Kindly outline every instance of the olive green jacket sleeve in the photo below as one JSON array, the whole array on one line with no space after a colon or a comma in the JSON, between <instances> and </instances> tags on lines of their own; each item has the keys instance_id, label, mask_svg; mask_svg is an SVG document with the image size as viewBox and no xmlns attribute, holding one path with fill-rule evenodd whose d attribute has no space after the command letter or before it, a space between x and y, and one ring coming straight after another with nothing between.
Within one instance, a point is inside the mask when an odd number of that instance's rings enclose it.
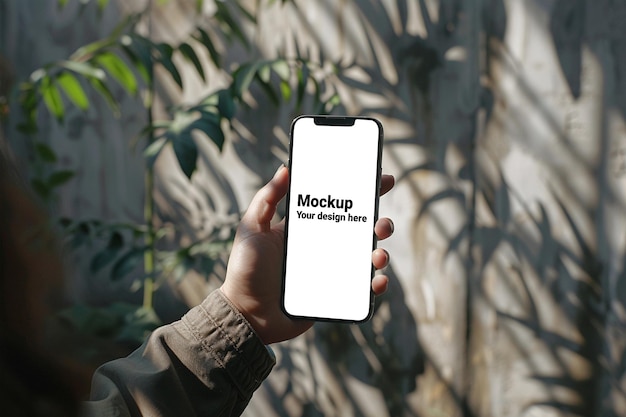
<instances>
[{"instance_id":1,"label":"olive green jacket sleeve","mask_svg":"<svg viewBox=\"0 0 626 417\"><path fill-rule=\"evenodd\" d=\"M192 309L179 321L156 330L142 347L127 357L107 363L97 370L93 379L90 400L83 405L82 416L90 417L95 416L239 416L250 400L253 393L268 375L275 363L275 358L263 344L245 319L227 299L219 289L209 295L202 304Z\"/></svg>"}]
</instances>

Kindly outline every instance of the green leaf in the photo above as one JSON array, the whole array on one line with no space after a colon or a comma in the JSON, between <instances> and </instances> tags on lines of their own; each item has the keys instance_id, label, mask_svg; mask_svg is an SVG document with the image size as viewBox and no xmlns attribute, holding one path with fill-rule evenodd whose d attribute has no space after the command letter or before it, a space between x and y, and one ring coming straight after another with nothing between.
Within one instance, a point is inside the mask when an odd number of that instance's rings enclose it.
<instances>
[{"instance_id":1,"label":"green leaf","mask_svg":"<svg viewBox=\"0 0 626 417\"><path fill-rule=\"evenodd\" d=\"M283 59L279 59L272 63L271 66L274 72L279 76L281 80L288 81L290 76L291 71L289 65L287 61Z\"/></svg>"},{"instance_id":2,"label":"green leaf","mask_svg":"<svg viewBox=\"0 0 626 417\"><path fill-rule=\"evenodd\" d=\"M218 97L218 110L221 116L229 120L230 121L234 117L235 111L235 103L231 91L227 89L219 90Z\"/></svg>"},{"instance_id":3,"label":"green leaf","mask_svg":"<svg viewBox=\"0 0 626 417\"><path fill-rule=\"evenodd\" d=\"M265 83L269 83L271 74L271 68L270 64L266 63L260 65L257 74L260 80Z\"/></svg>"},{"instance_id":4,"label":"green leaf","mask_svg":"<svg viewBox=\"0 0 626 417\"><path fill-rule=\"evenodd\" d=\"M19 131L29 135L36 133L38 130L37 118L38 96L36 89L36 85L27 81L26 83L21 83L19 87L20 89L18 97L19 102L23 115L23 121L16 126Z\"/></svg>"},{"instance_id":5,"label":"green leaf","mask_svg":"<svg viewBox=\"0 0 626 417\"><path fill-rule=\"evenodd\" d=\"M53 149L46 144L41 142L36 142L34 146L35 147L35 151L37 155L43 162L50 163L54 163L58 160L56 154Z\"/></svg>"},{"instance_id":6,"label":"green leaf","mask_svg":"<svg viewBox=\"0 0 626 417\"><path fill-rule=\"evenodd\" d=\"M137 136L140 138L147 136L148 138L153 140L159 137L163 136L163 133L155 136L155 132L160 129L165 129L169 128L172 122L170 121L155 121L150 124L146 126L141 130Z\"/></svg>"},{"instance_id":7,"label":"green leaf","mask_svg":"<svg viewBox=\"0 0 626 417\"><path fill-rule=\"evenodd\" d=\"M98 273L98 272L115 259L119 251L117 250L112 250L108 248L105 248L94 256L90 264L90 272L94 274Z\"/></svg>"},{"instance_id":8,"label":"green leaf","mask_svg":"<svg viewBox=\"0 0 626 417\"><path fill-rule=\"evenodd\" d=\"M31 180L31 185L33 189L41 198L45 200L49 198L51 193L51 190L49 186L42 180L38 178L33 178L35 179Z\"/></svg>"},{"instance_id":9,"label":"green leaf","mask_svg":"<svg viewBox=\"0 0 626 417\"><path fill-rule=\"evenodd\" d=\"M106 49L114 46L117 42L117 37L111 36L110 37L93 42L89 44L83 46L78 49L70 56L70 60L79 62L88 58L97 53Z\"/></svg>"},{"instance_id":10,"label":"green leaf","mask_svg":"<svg viewBox=\"0 0 626 417\"><path fill-rule=\"evenodd\" d=\"M38 132L38 126L36 122L35 122L29 117L27 121L20 123L16 125L16 129L20 132L26 135L33 135Z\"/></svg>"},{"instance_id":11,"label":"green leaf","mask_svg":"<svg viewBox=\"0 0 626 417\"><path fill-rule=\"evenodd\" d=\"M34 110L37 106L37 99L36 86L32 83L26 82L20 84L20 88L19 99L22 108L27 112Z\"/></svg>"},{"instance_id":12,"label":"green leaf","mask_svg":"<svg viewBox=\"0 0 626 417\"><path fill-rule=\"evenodd\" d=\"M108 247L111 248L118 249L118 250L122 248L124 244L124 238L122 234L118 231L116 231L112 233L108 243Z\"/></svg>"},{"instance_id":13,"label":"green leaf","mask_svg":"<svg viewBox=\"0 0 626 417\"><path fill-rule=\"evenodd\" d=\"M196 168L198 153L197 146L191 135L190 129L186 129L177 135L171 138L175 154L181 169L186 176L190 179Z\"/></svg>"},{"instance_id":14,"label":"green leaf","mask_svg":"<svg viewBox=\"0 0 626 417\"><path fill-rule=\"evenodd\" d=\"M69 180L75 176L75 172L70 170L60 170L52 173L48 179L48 183L49 187L54 188L62 185L69 181Z\"/></svg>"},{"instance_id":15,"label":"green leaf","mask_svg":"<svg viewBox=\"0 0 626 417\"><path fill-rule=\"evenodd\" d=\"M216 259L213 258L208 256L200 256L199 259L199 269L202 274L206 277L209 277L212 271L214 270L216 262Z\"/></svg>"},{"instance_id":16,"label":"green leaf","mask_svg":"<svg viewBox=\"0 0 626 417\"><path fill-rule=\"evenodd\" d=\"M70 244L71 248L75 249L85 244L88 244L92 238L92 227L89 222L79 222L73 230L71 236Z\"/></svg>"},{"instance_id":17,"label":"green leaf","mask_svg":"<svg viewBox=\"0 0 626 417\"><path fill-rule=\"evenodd\" d=\"M170 74L179 87L183 89L183 84L181 76L179 72L172 59L173 49L169 44L161 43L155 46L158 53L157 61L161 63L163 66Z\"/></svg>"},{"instance_id":18,"label":"green leaf","mask_svg":"<svg viewBox=\"0 0 626 417\"><path fill-rule=\"evenodd\" d=\"M129 58L135 65L136 69L147 84L152 84L153 59L152 52L154 46L151 41L137 34L136 34L122 36L120 41L123 49Z\"/></svg>"},{"instance_id":19,"label":"green leaf","mask_svg":"<svg viewBox=\"0 0 626 417\"><path fill-rule=\"evenodd\" d=\"M191 268L192 265L188 265L187 263L183 261L175 266L171 271L171 275L175 282L181 282L187 273Z\"/></svg>"},{"instance_id":20,"label":"green leaf","mask_svg":"<svg viewBox=\"0 0 626 417\"><path fill-rule=\"evenodd\" d=\"M100 94L111 109L116 117L120 117L120 112L118 103L106 84L99 79L95 78L89 78L89 81L92 85L95 90Z\"/></svg>"},{"instance_id":21,"label":"green leaf","mask_svg":"<svg viewBox=\"0 0 626 417\"><path fill-rule=\"evenodd\" d=\"M190 108L191 111L208 111L209 108L218 108L219 97L218 93L212 93L204 98L199 104Z\"/></svg>"},{"instance_id":22,"label":"green leaf","mask_svg":"<svg viewBox=\"0 0 626 417\"><path fill-rule=\"evenodd\" d=\"M205 74L201 63L197 55L192 47L187 43L183 43L179 46L179 50L185 58L191 62L202 79L202 80L206 82Z\"/></svg>"},{"instance_id":23,"label":"green leaf","mask_svg":"<svg viewBox=\"0 0 626 417\"><path fill-rule=\"evenodd\" d=\"M41 82L44 77L48 74L48 69L50 68L38 68L32 72L29 78L31 83L36 83Z\"/></svg>"},{"instance_id":24,"label":"green leaf","mask_svg":"<svg viewBox=\"0 0 626 417\"><path fill-rule=\"evenodd\" d=\"M76 105L79 109L83 110L87 110L89 107L89 101L81 85L74 75L68 72L62 72L57 76L56 81L57 83L65 93L69 100Z\"/></svg>"},{"instance_id":25,"label":"green leaf","mask_svg":"<svg viewBox=\"0 0 626 417\"><path fill-rule=\"evenodd\" d=\"M127 275L134 270L137 266L141 264L146 248L144 247L136 247L127 252L121 257L117 260L113 267L111 274L111 278L113 281L117 281L121 279Z\"/></svg>"},{"instance_id":26,"label":"green leaf","mask_svg":"<svg viewBox=\"0 0 626 417\"><path fill-rule=\"evenodd\" d=\"M40 87L42 96L45 104L49 111L56 117L58 121L62 122L64 117L64 107L62 98L60 93L58 89L54 84L49 76L45 75L41 80L41 83Z\"/></svg>"},{"instance_id":27,"label":"green leaf","mask_svg":"<svg viewBox=\"0 0 626 417\"><path fill-rule=\"evenodd\" d=\"M113 53L107 52L96 56L93 60L106 69L112 77L116 79L120 84L129 94L134 95L137 93L137 81L132 71L123 60Z\"/></svg>"},{"instance_id":28,"label":"green leaf","mask_svg":"<svg viewBox=\"0 0 626 417\"><path fill-rule=\"evenodd\" d=\"M124 243L124 239L121 233L116 231L117 232L113 232L106 247L95 256L92 260L90 264L90 268L91 272L96 273L106 266L116 258L123 247Z\"/></svg>"},{"instance_id":29,"label":"green leaf","mask_svg":"<svg viewBox=\"0 0 626 417\"><path fill-rule=\"evenodd\" d=\"M137 71L142 78L147 84L150 83L151 78L148 70L144 64L137 55L130 47L126 45L122 45L121 47L130 61L134 64Z\"/></svg>"},{"instance_id":30,"label":"green leaf","mask_svg":"<svg viewBox=\"0 0 626 417\"><path fill-rule=\"evenodd\" d=\"M270 83L263 82L262 80L259 80L259 84L266 94L270 99L275 106L279 106L280 102L279 98L274 89ZM283 81L282 83L281 81L281 87L282 85Z\"/></svg>"},{"instance_id":31,"label":"green leaf","mask_svg":"<svg viewBox=\"0 0 626 417\"><path fill-rule=\"evenodd\" d=\"M191 125L191 129L197 129L205 134L213 141L220 151L222 150L225 139L224 134L219 122L219 119L216 115L215 118L207 117L207 113L205 113L205 117L203 117L197 120Z\"/></svg>"},{"instance_id":32,"label":"green leaf","mask_svg":"<svg viewBox=\"0 0 626 417\"><path fill-rule=\"evenodd\" d=\"M183 249L177 253L176 258L175 265L172 271L172 275L175 281L180 282L191 268L194 266L194 258L189 255L188 249Z\"/></svg>"},{"instance_id":33,"label":"green leaf","mask_svg":"<svg viewBox=\"0 0 626 417\"><path fill-rule=\"evenodd\" d=\"M257 72L258 64L254 63L248 63L250 64L245 64L238 68L233 74L233 84L235 93L237 97L241 98L248 89Z\"/></svg>"},{"instance_id":34,"label":"green leaf","mask_svg":"<svg viewBox=\"0 0 626 417\"><path fill-rule=\"evenodd\" d=\"M97 0L97 4L100 11L102 11L108 4L110 0Z\"/></svg>"},{"instance_id":35,"label":"green leaf","mask_svg":"<svg viewBox=\"0 0 626 417\"><path fill-rule=\"evenodd\" d=\"M57 4L60 9L64 8L67 5L68 1L69 0L57 0Z\"/></svg>"},{"instance_id":36,"label":"green leaf","mask_svg":"<svg viewBox=\"0 0 626 417\"><path fill-rule=\"evenodd\" d=\"M283 97L285 101L288 101L291 97L292 91L291 87L288 82L284 81L281 81L280 86L281 92Z\"/></svg>"},{"instance_id":37,"label":"green leaf","mask_svg":"<svg viewBox=\"0 0 626 417\"><path fill-rule=\"evenodd\" d=\"M57 63L59 67L67 69L72 71L80 75L87 77L95 78L101 80L106 80L106 74L102 69L95 67L89 63L85 62L80 62L68 60L64 60Z\"/></svg>"},{"instance_id":38,"label":"green leaf","mask_svg":"<svg viewBox=\"0 0 626 417\"><path fill-rule=\"evenodd\" d=\"M193 37L199 42L204 45L208 52L210 56L212 61L216 67L221 68L221 55L219 54L207 32L201 28L197 28L198 35Z\"/></svg>"},{"instance_id":39,"label":"green leaf","mask_svg":"<svg viewBox=\"0 0 626 417\"><path fill-rule=\"evenodd\" d=\"M170 122L169 126L169 130L171 134L177 135L185 131L188 131L190 126L197 118L192 112L182 111L182 110L175 113L173 121Z\"/></svg>"},{"instance_id":40,"label":"green leaf","mask_svg":"<svg viewBox=\"0 0 626 417\"><path fill-rule=\"evenodd\" d=\"M129 312L124 315L124 323L116 337L117 342L132 342L139 345L148 337L150 333L162 324L155 311L151 308L139 307L140 308L135 307L134 310Z\"/></svg>"},{"instance_id":41,"label":"green leaf","mask_svg":"<svg viewBox=\"0 0 626 417\"><path fill-rule=\"evenodd\" d=\"M144 150L144 156L151 160L157 159L156 158L166 144L167 143L167 139L163 137L155 140Z\"/></svg>"},{"instance_id":42,"label":"green leaf","mask_svg":"<svg viewBox=\"0 0 626 417\"><path fill-rule=\"evenodd\" d=\"M121 319L110 312L103 308L96 308L83 305L75 305L59 313L58 317L65 322L81 333L88 335L102 337L110 337L115 334L121 323Z\"/></svg>"}]
</instances>

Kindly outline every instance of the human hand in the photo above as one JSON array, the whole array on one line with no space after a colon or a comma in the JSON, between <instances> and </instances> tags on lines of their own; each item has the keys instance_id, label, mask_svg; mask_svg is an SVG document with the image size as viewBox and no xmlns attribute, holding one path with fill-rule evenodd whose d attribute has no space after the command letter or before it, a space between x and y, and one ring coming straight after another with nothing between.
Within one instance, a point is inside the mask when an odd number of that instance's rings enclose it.
<instances>
[{"instance_id":1,"label":"human hand","mask_svg":"<svg viewBox=\"0 0 626 417\"><path fill-rule=\"evenodd\" d=\"M281 166L269 183L257 192L241 221L236 234L227 269L226 278L221 288L222 292L244 316L264 343L269 344L293 338L306 331L313 325L312 321L290 319L283 312L280 306L284 249L284 219L275 225L271 224L277 205L287 193L289 180L289 172L285 166ZM380 218L374 228L379 241L385 239L393 233L393 222L387 218ZM372 262L376 269L383 269L389 263L389 255L384 249L378 248L373 251ZM388 284L388 277L384 275L376 275L372 281L372 289L375 295L380 295L386 291ZM380 196L392 189L395 181L391 175L383 175L381 180Z\"/></svg>"}]
</instances>

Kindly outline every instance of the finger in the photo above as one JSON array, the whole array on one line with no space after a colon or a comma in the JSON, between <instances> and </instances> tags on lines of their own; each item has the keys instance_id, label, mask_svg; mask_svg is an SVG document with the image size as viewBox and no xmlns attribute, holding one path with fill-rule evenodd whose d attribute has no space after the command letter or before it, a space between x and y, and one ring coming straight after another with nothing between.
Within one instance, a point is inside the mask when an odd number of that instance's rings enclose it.
<instances>
[{"instance_id":1,"label":"finger","mask_svg":"<svg viewBox=\"0 0 626 417\"><path fill-rule=\"evenodd\" d=\"M381 196L385 194L393 188L395 184L395 179L392 175L384 174L381 176L380 191L380 196Z\"/></svg>"},{"instance_id":2,"label":"finger","mask_svg":"<svg viewBox=\"0 0 626 417\"><path fill-rule=\"evenodd\" d=\"M389 282L389 278L385 275L377 275L373 278L372 283L372 289L375 295L379 296L383 294L387 291Z\"/></svg>"},{"instance_id":3,"label":"finger","mask_svg":"<svg viewBox=\"0 0 626 417\"><path fill-rule=\"evenodd\" d=\"M282 232L284 233L286 221L287 220L283 217L280 221L272 226L273 230L277 231L278 232Z\"/></svg>"},{"instance_id":4,"label":"finger","mask_svg":"<svg viewBox=\"0 0 626 417\"><path fill-rule=\"evenodd\" d=\"M278 169L273 178L262 188L257 192L249 206L248 210L243 217L241 223L250 228L258 227L262 230L268 230L270 226L270 222L274 215L278 204L287 193L289 177L288 169L282 164Z\"/></svg>"},{"instance_id":5,"label":"finger","mask_svg":"<svg viewBox=\"0 0 626 417\"><path fill-rule=\"evenodd\" d=\"M376 235L379 240L383 240L389 237L393 234L394 230L394 225L392 220L388 218L381 218L376 222L374 230Z\"/></svg>"},{"instance_id":6,"label":"finger","mask_svg":"<svg viewBox=\"0 0 626 417\"><path fill-rule=\"evenodd\" d=\"M384 268L388 265L389 261L389 255L387 251L381 248L378 248L373 251L372 256L372 262L375 268L378 269L382 269Z\"/></svg>"}]
</instances>

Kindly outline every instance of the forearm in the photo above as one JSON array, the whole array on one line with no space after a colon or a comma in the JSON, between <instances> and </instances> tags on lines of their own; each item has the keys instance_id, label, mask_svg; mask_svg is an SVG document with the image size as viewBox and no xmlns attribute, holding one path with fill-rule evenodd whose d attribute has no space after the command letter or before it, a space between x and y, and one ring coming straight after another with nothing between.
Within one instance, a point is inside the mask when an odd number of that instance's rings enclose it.
<instances>
[{"instance_id":1,"label":"forearm","mask_svg":"<svg viewBox=\"0 0 626 417\"><path fill-rule=\"evenodd\" d=\"M178 322L157 329L143 346L128 357L105 364L96 373L93 380L91 398L85 405L83 415L90 416L124 415L128 416L151 415L163 416L198 415L221 416L237 416L241 414L254 392L269 373L275 361L243 317L218 290L209 295L202 304L194 308Z\"/></svg>"}]
</instances>

